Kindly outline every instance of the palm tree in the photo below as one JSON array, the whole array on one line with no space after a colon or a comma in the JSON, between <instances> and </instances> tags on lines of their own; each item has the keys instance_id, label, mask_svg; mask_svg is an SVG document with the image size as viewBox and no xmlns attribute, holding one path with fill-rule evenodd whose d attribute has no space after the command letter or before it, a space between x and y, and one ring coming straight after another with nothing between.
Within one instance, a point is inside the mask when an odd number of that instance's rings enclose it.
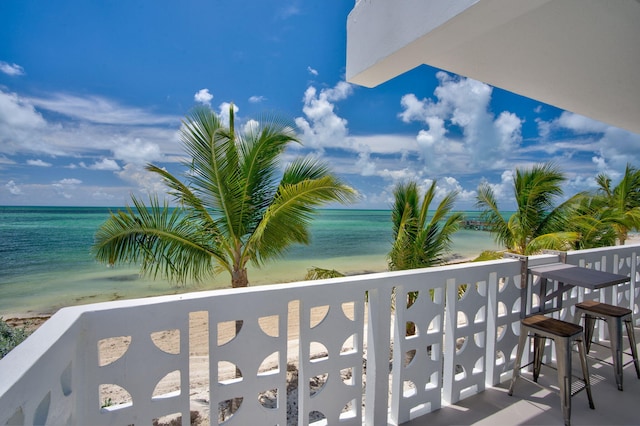
<instances>
[{"instance_id":1,"label":"palm tree","mask_svg":"<svg viewBox=\"0 0 640 426\"><path fill-rule=\"evenodd\" d=\"M445 254L450 251L451 237L459 228L462 214L458 212L451 213L458 191L453 191L446 195L440 203L428 222L429 207L435 196L436 184L434 180L420 202L419 190L417 183L412 181L407 183L399 184L394 191L395 201L392 210L392 217L394 242L388 257L390 270L400 270L434 266L445 262Z\"/></svg>"},{"instance_id":2,"label":"palm tree","mask_svg":"<svg viewBox=\"0 0 640 426\"><path fill-rule=\"evenodd\" d=\"M580 238L580 233L568 230L566 209L562 207L554 207L554 200L563 194L562 184L565 180L564 176L554 164L550 163L540 164L528 169L517 169L513 180L517 211L506 220L500 210L492 187L486 183L479 185L476 206L483 210L481 219L487 223L497 242L503 245L510 251L518 254L529 255L545 249L566 250L576 241Z\"/></svg>"},{"instance_id":3,"label":"palm tree","mask_svg":"<svg viewBox=\"0 0 640 426\"><path fill-rule=\"evenodd\" d=\"M356 192L334 175L326 164L310 157L295 159L280 172L284 150L290 143L299 142L290 123L269 117L241 132L236 129L231 105L229 127L224 126L219 117L208 108L197 108L184 120L180 133L189 161L183 162L187 169L183 182L165 169L149 164L147 170L161 176L178 208L170 209L166 201L161 205L156 197L150 197L149 207L132 195L133 206L114 214L97 230L93 251L96 258L103 263L132 262L140 263L142 273L155 276L159 274L173 282L184 283L188 279L198 281L222 271L230 273L232 287L246 287L249 283L246 266L250 262L258 267L269 260L282 256L292 243L308 244L310 240L309 224L318 207L331 202L347 203L355 200Z\"/></svg>"},{"instance_id":4,"label":"palm tree","mask_svg":"<svg viewBox=\"0 0 640 426\"><path fill-rule=\"evenodd\" d=\"M620 245L624 245L630 230L637 229L640 225L640 170L627 164L624 175L620 182L612 189L611 180L606 174L599 174L596 179L599 187L597 196L602 197L603 203L609 211L608 222L614 229Z\"/></svg>"},{"instance_id":5,"label":"palm tree","mask_svg":"<svg viewBox=\"0 0 640 426\"><path fill-rule=\"evenodd\" d=\"M572 244L572 248L578 250L592 248L611 246L616 244L616 233L611 223L613 216L613 211L606 206L606 201L603 197L597 196L593 196L587 193L579 193L563 204L560 208L564 207L568 219L566 225L568 230L578 232L581 237Z\"/></svg>"}]
</instances>

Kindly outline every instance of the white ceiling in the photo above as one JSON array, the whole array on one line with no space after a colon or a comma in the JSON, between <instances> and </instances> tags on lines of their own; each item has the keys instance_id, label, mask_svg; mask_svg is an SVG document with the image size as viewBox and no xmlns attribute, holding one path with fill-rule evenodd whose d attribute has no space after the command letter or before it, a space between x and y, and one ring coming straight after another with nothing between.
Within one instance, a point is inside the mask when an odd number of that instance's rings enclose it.
<instances>
[{"instance_id":1,"label":"white ceiling","mask_svg":"<svg viewBox=\"0 0 640 426\"><path fill-rule=\"evenodd\" d=\"M402 0L359 0L349 16L347 38L347 80L368 87L378 85L421 64L426 64L486 83L640 134L640 0Z\"/></svg>"}]
</instances>

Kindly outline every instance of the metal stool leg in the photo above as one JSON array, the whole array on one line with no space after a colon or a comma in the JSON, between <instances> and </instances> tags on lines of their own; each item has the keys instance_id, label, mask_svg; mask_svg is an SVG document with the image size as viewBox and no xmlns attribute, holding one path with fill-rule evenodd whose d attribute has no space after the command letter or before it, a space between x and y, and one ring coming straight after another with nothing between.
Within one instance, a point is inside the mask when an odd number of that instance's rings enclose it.
<instances>
[{"instance_id":1,"label":"metal stool leg","mask_svg":"<svg viewBox=\"0 0 640 426\"><path fill-rule=\"evenodd\" d=\"M590 408L595 409L592 396L590 378L586 358L586 352L585 345L583 340L578 340L577 342L579 355L581 363L582 371L585 383L585 387L587 394Z\"/></svg>"},{"instance_id":2,"label":"metal stool leg","mask_svg":"<svg viewBox=\"0 0 640 426\"><path fill-rule=\"evenodd\" d=\"M533 375L533 379L536 383L538 380L542 364L542 358L543 360L545 346L546 338L538 335L534 335L534 350Z\"/></svg>"},{"instance_id":3,"label":"metal stool leg","mask_svg":"<svg viewBox=\"0 0 640 426\"><path fill-rule=\"evenodd\" d=\"M521 329L520 333L518 346L516 358L512 376L512 380L509 388L508 395L512 397L515 383L520 373L521 364L522 356L528 335L527 331Z\"/></svg>"},{"instance_id":4,"label":"metal stool leg","mask_svg":"<svg viewBox=\"0 0 640 426\"><path fill-rule=\"evenodd\" d=\"M556 337L554 340L556 347L558 382L561 404L565 425L570 425L571 407L571 349L570 340L565 337Z\"/></svg>"},{"instance_id":5,"label":"metal stool leg","mask_svg":"<svg viewBox=\"0 0 640 426\"><path fill-rule=\"evenodd\" d=\"M608 316L605 320L608 327L610 341L616 381L618 390L623 391L623 378L622 337L622 321L620 317L613 318Z\"/></svg>"},{"instance_id":6,"label":"metal stool leg","mask_svg":"<svg viewBox=\"0 0 640 426\"><path fill-rule=\"evenodd\" d=\"M584 314L584 329L585 343L586 353L589 353L592 342L593 335L594 333L594 329L597 318L588 314Z\"/></svg>"},{"instance_id":7,"label":"metal stool leg","mask_svg":"<svg viewBox=\"0 0 640 426\"><path fill-rule=\"evenodd\" d=\"M631 349L632 356L634 361L637 376L640 380L640 363L638 357L637 347L632 320L630 318L625 320L625 324L628 337Z\"/></svg>"}]
</instances>

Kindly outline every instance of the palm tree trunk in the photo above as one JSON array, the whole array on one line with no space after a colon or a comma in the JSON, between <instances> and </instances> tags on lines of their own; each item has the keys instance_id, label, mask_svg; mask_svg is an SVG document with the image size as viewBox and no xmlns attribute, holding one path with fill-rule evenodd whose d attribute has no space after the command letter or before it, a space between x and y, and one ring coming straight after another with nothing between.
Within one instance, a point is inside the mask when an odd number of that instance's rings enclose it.
<instances>
[{"instance_id":1,"label":"palm tree trunk","mask_svg":"<svg viewBox=\"0 0 640 426\"><path fill-rule=\"evenodd\" d=\"M235 269L232 273L232 288L247 287L249 283L248 280L247 272L246 268L241 268L239 269Z\"/></svg>"}]
</instances>

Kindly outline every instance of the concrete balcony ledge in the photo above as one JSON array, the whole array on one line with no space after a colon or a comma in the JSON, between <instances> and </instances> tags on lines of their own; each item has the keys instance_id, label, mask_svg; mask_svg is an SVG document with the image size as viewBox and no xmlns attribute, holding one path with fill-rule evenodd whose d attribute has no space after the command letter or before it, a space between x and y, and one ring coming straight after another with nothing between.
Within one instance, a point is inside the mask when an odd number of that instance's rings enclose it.
<instances>
[{"instance_id":1,"label":"concrete balcony ledge","mask_svg":"<svg viewBox=\"0 0 640 426\"><path fill-rule=\"evenodd\" d=\"M151 424L154 420L182 416L182 425L188 425L190 410L199 410L213 424L224 416L226 425L269 424L337 424L360 425L505 422L558 423L562 419L556 394L545 395L520 382L514 397L505 396L505 383L511 376L519 332L521 263L516 258L415 270L355 276L337 279L193 293L63 308L0 362L0 424L92 424ZM558 317L572 322L575 302L596 299L631 307L637 315L640 289L637 285L640 245L567 252L567 263L628 275L632 282L595 292L576 288L566 295ZM608 368L593 367L593 372L601 377L593 390L597 411L583 414L580 394L574 398L574 420L590 425L606 418L610 424L628 423L629 398L636 396L640 382L625 371L625 392L617 392ZM558 262L559 256L550 254L530 257L529 266ZM534 294L540 284L531 278L526 290ZM414 303L407 303L407 294L418 294ZM236 322L243 322L236 335ZM603 330L596 337L605 339Z\"/></svg>"}]
</instances>

